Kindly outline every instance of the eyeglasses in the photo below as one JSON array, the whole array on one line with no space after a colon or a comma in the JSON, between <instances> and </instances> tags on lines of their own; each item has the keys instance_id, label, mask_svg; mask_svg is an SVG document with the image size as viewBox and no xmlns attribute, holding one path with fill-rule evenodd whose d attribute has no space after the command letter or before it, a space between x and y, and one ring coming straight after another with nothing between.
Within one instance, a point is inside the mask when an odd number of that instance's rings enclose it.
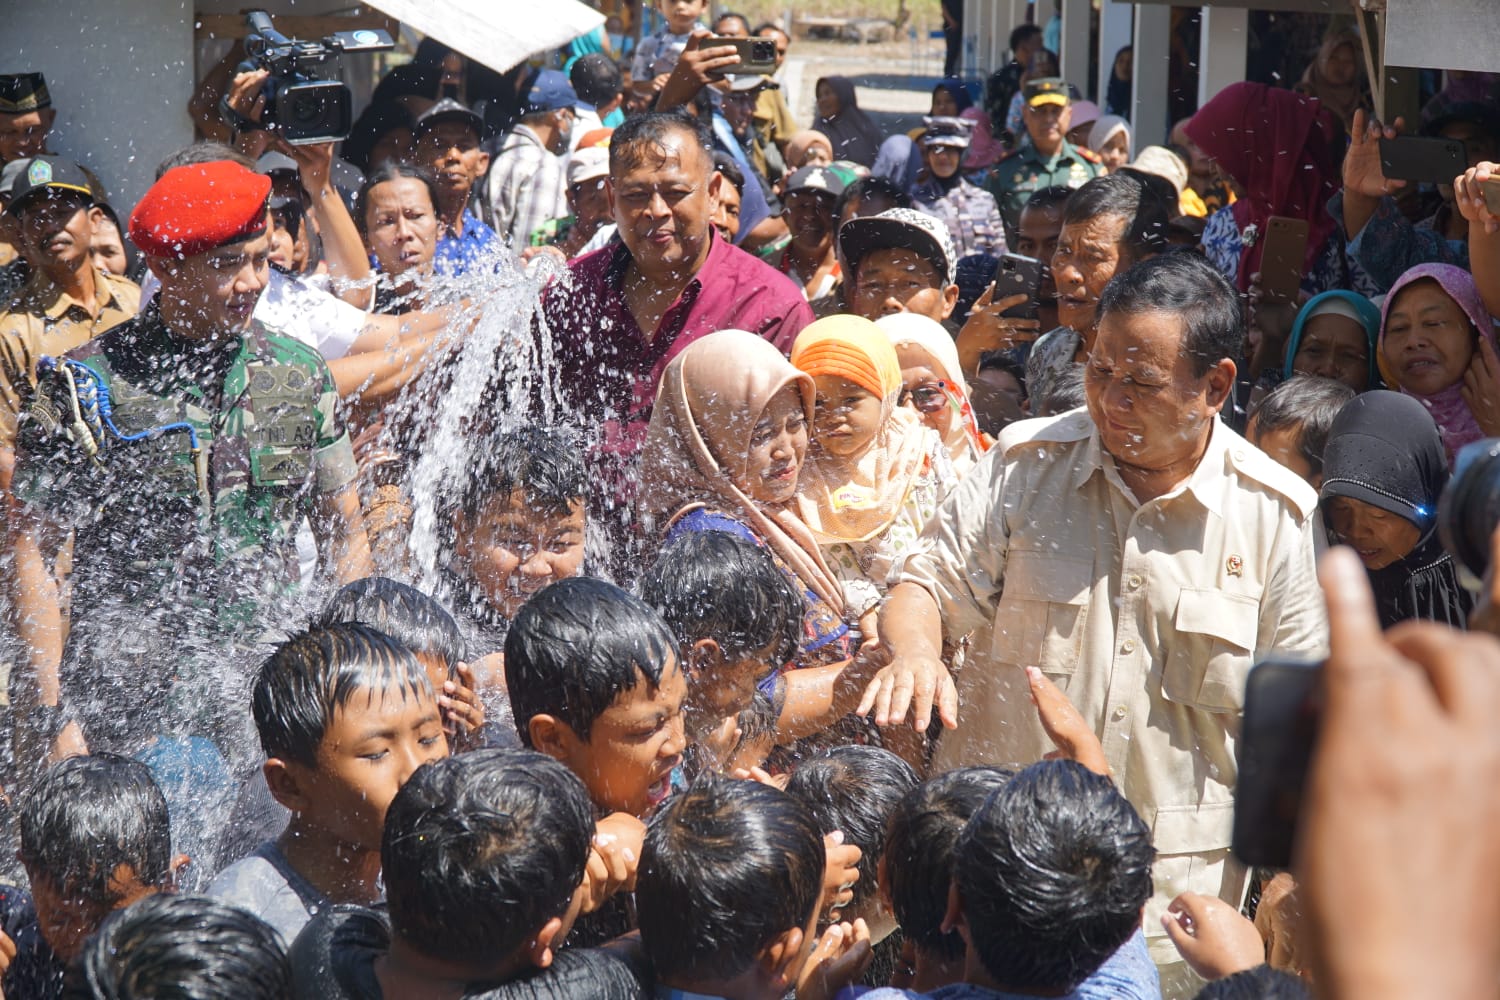
<instances>
[{"instance_id":1,"label":"eyeglasses","mask_svg":"<svg viewBox=\"0 0 1500 1000\"><path fill-rule=\"evenodd\" d=\"M925 384L912 389L904 389L898 398L898 405L912 405L920 413L934 413L940 411L944 405L952 405L957 408L958 404L954 397L956 390L952 384L944 380L939 380L934 383Z\"/></svg>"}]
</instances>

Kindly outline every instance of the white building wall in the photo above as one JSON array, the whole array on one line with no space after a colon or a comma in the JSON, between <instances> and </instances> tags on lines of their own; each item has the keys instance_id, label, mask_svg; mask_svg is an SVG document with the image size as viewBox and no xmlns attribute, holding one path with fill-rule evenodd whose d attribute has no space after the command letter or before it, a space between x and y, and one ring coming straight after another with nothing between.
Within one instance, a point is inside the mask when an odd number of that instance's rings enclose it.
<instances>
[{"instance_id":1,"label":"white building wall","mask_svg":"<svg viewBox=\"0 0 1500 1000\"><path fill-rule=\"evenodd\" d=\"M194 139L187 107L194 86L192 5L186 0L0 0L0 20L4 25L0 51L5 71L43 71L58 115L51 143L53 152L88 165L108 188L111 201L123 217L152 182L156 165L167 154Z\"/></svg>"}]
</instances>

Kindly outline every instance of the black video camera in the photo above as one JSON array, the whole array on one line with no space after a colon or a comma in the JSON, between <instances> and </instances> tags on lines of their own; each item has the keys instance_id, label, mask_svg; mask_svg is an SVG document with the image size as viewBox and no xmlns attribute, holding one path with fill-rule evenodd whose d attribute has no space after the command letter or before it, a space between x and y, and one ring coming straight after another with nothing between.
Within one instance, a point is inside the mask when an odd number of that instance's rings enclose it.
<instances>
[{"instance_id":1,"label":"black video camera","mask_svg":"<svg viewBox=\"0 0 1500 1000\"><path fill-rule=\"evenodd\" d=\"M324 64L346 53L379 51L394 48L391 37L384 31L365 29L335 33L317 41L300 41L287 38L274 29L270 15L261 9L246 13L249 30L243 44L249 57L239 68L242 73L264 68L270 75L265 84L265 110L260 122L252 122L228 107L227 99L220 106L227 120L238 129L263 128L274 132L289 143L299 146L346 139L352 125L352 96L348 86L338 80L318 78Z\"/></svg>"}]
</instances>

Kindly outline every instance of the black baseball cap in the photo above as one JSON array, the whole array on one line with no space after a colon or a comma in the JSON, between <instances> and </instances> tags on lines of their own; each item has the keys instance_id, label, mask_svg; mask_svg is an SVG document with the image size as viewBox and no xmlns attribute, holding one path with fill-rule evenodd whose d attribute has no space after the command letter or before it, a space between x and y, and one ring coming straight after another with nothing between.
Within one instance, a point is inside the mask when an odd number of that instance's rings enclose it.
<instances>
[{"instance_id":1,"label":"black baseball cap","mask_svg":"<svg viewBox=\"0 0 1500 1000\"><path fill-rule=\"evenodd\" d=\"M70 191L82 194L89 204L102 200L91 178L81 166L71 161L49 156L38 156L30 159L25 168L12 183L10 200L7 211L18 214L24 202L48 190Z\"/></svg>"},{"instance_id":2,"label":"black baseball cap","mask_svg":"<svg viewBox=\"0 0 1500 1000\"><path fill-rule=\"evenodd\" d=\"M482 138L485 133L483 118L471 108L452 98L445 97L416 118L413 128L414 134L420 135L441 124L451 121L459 121L471 127Z\"/></svg>"}]
</instances>

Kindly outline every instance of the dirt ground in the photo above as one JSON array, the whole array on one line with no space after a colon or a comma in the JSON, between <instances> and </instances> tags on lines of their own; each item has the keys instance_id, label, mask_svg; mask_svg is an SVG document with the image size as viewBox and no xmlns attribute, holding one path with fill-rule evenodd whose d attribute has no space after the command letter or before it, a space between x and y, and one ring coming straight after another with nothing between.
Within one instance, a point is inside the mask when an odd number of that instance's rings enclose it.
<instances>
[{"instance_id":1,"label":"dirt ground","mask_svg":"<svg viewBox=\"0 0 1500 1000\"><path fill-rule=\"evenodd\" d=\"M920 117L929 110L932 88L942 76L943 44L941 37L931 38L919 33L909 33L907 38L887 43L871 44L797 40L791 45L782 75L784 93L800 127L809 127L814 117L814 90L818 77L840 74L854 79L861 105L888 134L920 126Z\"/></svg>"}]
</instances>

